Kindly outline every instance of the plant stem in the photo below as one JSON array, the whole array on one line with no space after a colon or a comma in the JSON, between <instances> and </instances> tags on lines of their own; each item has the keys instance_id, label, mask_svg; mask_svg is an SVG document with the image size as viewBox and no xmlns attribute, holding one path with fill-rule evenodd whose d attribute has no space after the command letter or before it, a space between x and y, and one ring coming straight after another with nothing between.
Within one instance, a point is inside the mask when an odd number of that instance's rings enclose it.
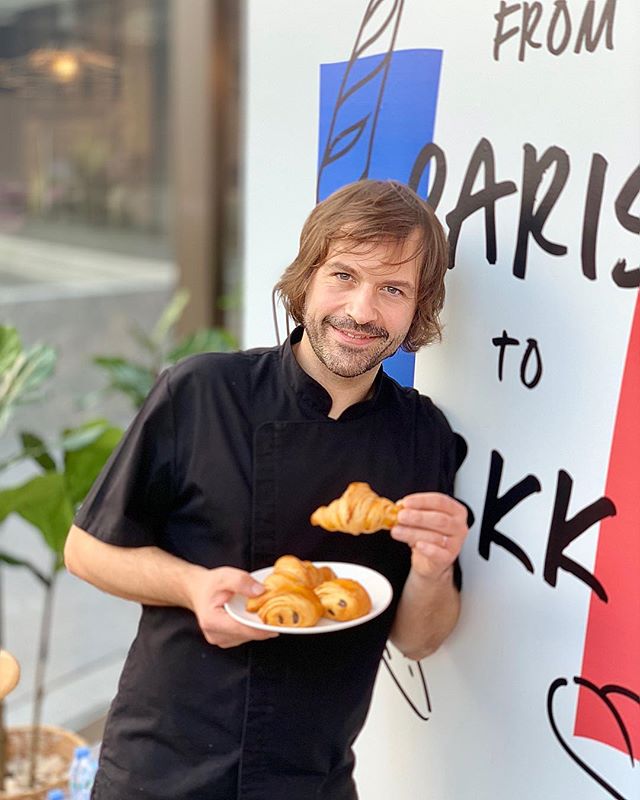
<instances>
[{"instance_id":1,"label":"plant stem","mask_svg":"<svg viewBox=\"0 0 640 800\"><path fill-rule=\"evenodd\" d=\"M49 584L46 588L41 623L39 642L39 648L34 689L34 700L32 720L32 730L30 751L29 784L32 789L35 785L36 770L39 748L40 731L46 667L48 659L53 608L53 598L57 574L54 560Z\"/></svg>"}]
</instances>

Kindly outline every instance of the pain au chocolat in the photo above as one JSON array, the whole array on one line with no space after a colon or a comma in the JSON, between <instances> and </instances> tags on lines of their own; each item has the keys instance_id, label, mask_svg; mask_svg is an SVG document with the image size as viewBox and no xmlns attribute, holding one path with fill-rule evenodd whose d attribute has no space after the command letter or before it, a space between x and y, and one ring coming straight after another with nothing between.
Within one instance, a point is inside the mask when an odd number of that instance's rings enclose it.
<instances>
[{"instance_id":1,"label":"pain au chocolat","mask_svg":"<svg viewBox=\"0 0 640 800\"><path fill-rule=\"evenodd\" d=\"M246 610L259 616L263 623L278 627L312 627L324 616L331 620L343 622L364 616L371 610L372 604L369 595L362 585L354 580L338 578L329 566L317 566L308 561L303 561L292 555L284 555L275 562L273 571L262 581L267 590L260 596L246 599Z\"/></svg>"}]
</instances>

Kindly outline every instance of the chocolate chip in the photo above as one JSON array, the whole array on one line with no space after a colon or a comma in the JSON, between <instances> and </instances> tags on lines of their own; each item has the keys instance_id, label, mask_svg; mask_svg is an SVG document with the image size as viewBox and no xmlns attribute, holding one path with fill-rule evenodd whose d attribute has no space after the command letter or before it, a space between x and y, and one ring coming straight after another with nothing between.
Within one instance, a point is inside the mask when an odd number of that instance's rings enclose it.
<instances>
[{"instance_id":1,"label":"chocolate chip","mask_svg":"<svg viewBox=\"0 0 640 800\"><path fill-rule=\"evenodd\" d=\"M338 602L339 607L344 608L347 606L347 602L343 599L340 599Z\"/></svg>"},{"instance_id":2,"label":"chocolate chip","mask_svg":"<svg viewBox=\"0 0 640 800\"><path fill-rule=\"evenodd\" d=\"M283 616L282 615L278 615L277 618L280 624L283 624L284 622Z\"/></svg>"},{"instance_id":3,"label":"chocolate chip","mask_svg":"<svg viewBox=\"0 0 640 800\"><path fill-rule=\"evenodd\" d=\"M331 609L327 609L328 613L333 616L335 616L335 614L333 610Z\"/></svg>"},{"instance_id":4,"label":"chocolate chip","mask_svg":"<svg viewBox=\"0 0 640 800\"><path fill-rule=\"evenodd\" d=\"M296 624L298 623L300 618L298 613L294 611L293 614L293 623Z\"/></svg>"}]
</instances>

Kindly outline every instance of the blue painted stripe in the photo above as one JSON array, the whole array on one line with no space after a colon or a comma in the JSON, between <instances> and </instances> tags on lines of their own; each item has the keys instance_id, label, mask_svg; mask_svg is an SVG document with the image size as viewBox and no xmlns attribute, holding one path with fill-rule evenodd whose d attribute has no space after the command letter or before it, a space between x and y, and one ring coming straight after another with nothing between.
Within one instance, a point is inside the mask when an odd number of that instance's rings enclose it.
<instances>
[{"instance_id":1,"label":"blue painted stripe","mask_svg":"<svg viewBox=\"0 0 640 800\"><path fill-rule=\"evenodd\" d=\"M442 51L421 49L394 51L382 92L383 69L375 70L382 65L383 55L366 56L352 64L346 93L361 80L363 84L349 95L338 97L348 62L320 65L319 153L318 158L319 181L318 196L322 200L341 186L364 177L379 179L391 178L408 183L414 162L422 147L433 139L442 57ZM400 350L384 362L385 371L403 385L414 386L415 355ZM428 173L427 169L417 190L423 196L427 195ZM322 166L329 145L330 161ZM332 143L327 142L333 120ZM377 117L375 112L380 101Z\"/></svg>"}]
</instances>

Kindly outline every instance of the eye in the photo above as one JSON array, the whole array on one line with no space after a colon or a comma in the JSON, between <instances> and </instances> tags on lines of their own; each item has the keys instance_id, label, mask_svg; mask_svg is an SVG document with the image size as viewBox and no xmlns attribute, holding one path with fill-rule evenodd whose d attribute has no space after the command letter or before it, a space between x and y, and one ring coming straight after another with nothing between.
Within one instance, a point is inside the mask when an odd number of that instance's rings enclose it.
<instances>
[{"instance_id":1,"label":"eye","mask_svg":"<svg viewBox=\"0 0 640 800\"><path fill-rule=\"evenodd\" d=\"M340 281L345 282L350 280L352 276L348 273L344 272L337 272L333 275Z\"/></svg>"},{"instance_id":2,"label":"eye","mask_svg":"<svg viewBox=\"0 0 640 800\"><path fill-rule=\"evenodd\" d=\"M384 291L392 296L397 297L404 296L404 292L397 287L393 286L383 286Z\"/></svg>"}]
</instances>

